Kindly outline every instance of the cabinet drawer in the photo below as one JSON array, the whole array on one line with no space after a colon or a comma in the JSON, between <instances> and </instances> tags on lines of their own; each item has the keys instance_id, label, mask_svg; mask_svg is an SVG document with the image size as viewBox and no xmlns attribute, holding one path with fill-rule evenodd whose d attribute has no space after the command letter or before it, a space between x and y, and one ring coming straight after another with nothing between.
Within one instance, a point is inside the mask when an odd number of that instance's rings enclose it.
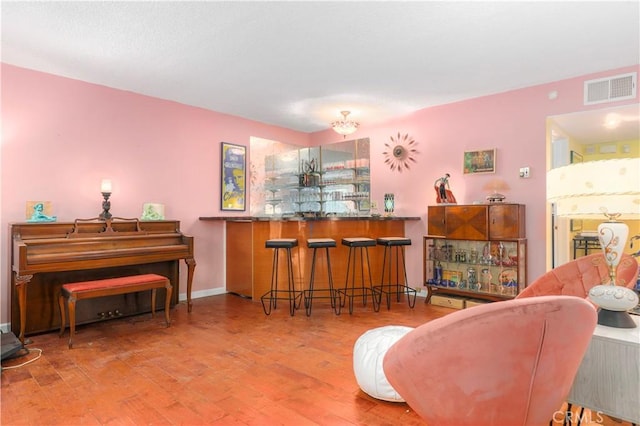
<instances>
[{"instance_id":1,"label":"cabinet drawer","mask_svg":"<svg viewBox=\"0 0 640 426\"><path fill-rule=\"evenodd\" d=\"M465 308L470 308L476 306L483 305L489 303L485 300L478 300L472 299L469 299L465 300Z\"/></svg>"},{"instance_id":2,"label":"cabinet drawer","mask_svg":"<svg viewBox=\"0 0 640 426\"><path fill-rule=\"evenodd\" d=\"M435 295L431 297L430 303L434 305L458 309L464 309L465 301L464 299L453 297Z\"/></svg>"}]
</instances>

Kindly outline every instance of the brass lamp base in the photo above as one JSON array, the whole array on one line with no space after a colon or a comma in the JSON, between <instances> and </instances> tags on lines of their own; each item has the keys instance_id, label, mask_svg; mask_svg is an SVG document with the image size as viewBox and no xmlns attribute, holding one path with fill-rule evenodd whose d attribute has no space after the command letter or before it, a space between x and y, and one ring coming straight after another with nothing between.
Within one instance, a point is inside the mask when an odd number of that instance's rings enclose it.
<instances>
[{"instance_id":1,"label":"brass lamp base","mask_svg":"<svg viewBox=\"0 0 640 426\"><path fill-rule=\"evenodd\" d=\"M624 311L614 311L602 308L598 309L598 324L616 328L637 328L635 323L628 312Z\"/></svg>"}]
</instances>

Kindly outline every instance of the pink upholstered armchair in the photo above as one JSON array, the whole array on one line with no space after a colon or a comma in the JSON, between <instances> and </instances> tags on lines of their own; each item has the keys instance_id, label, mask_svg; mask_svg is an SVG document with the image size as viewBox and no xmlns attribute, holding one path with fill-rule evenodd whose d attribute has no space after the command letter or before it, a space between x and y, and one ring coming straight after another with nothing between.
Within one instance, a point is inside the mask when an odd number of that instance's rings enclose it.
<instances>
[{"instance_id":1,"label":"pink upholstered armchair","mask_svg":"<svg viewBox=\"0 0 640 426\"><path fill-rule=\"evenodd\" d=\"M609 282L608 266L602 253L598 253L579 258L559 266L544 274L532 282L515 298L522 298L545 295L568 295L586 298L590 289L595 286ZM638 264L634 257L624 253L617 269L617 284L631 288L635 286L638 273Z\"/></svg>"},{"instance_id":2,"label":"pink upholstered armchair","mask_svg":"<svg viewBox=\"0 0 640 426\"><path fill-rule=\"evenodd\" d=\"M398 393L430 425L547 425L560 409L568 393L596 325L597 315L594 306L582 298L563 296L541 296L493 303L459 311L429 322L409 332L389 348L383 360L384 372L388 381Z\"/></svg>"}]
</instances>

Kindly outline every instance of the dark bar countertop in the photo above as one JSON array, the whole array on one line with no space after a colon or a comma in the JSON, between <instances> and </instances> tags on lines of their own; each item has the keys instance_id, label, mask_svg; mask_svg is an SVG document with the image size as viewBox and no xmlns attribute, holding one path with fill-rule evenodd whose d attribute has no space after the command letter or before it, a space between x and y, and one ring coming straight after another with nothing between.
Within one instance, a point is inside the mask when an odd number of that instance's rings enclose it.
<instances>
[{"instance_id":1,"label":"dark bar countertop","mask_svg":"<svg viewBox=\"0 0 640 426\"><path fill-rule=\"evenodd\" d=\"M398 221L421 220L421 217L388 216L330 216L314 217L292 216L277 217L259 216L201 216L198 220L207 221L231 221L254 222L277 221L352 221L365 220L388 221Z\"/></svg>"}]
</instances>

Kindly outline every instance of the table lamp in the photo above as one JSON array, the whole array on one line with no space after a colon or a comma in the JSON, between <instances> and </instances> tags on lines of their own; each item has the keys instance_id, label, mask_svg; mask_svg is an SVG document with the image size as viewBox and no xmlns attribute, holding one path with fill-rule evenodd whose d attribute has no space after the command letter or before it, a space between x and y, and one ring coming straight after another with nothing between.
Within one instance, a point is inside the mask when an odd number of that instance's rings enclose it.
<instances>
[{"instance_id":1,"label":"table lamp","mask_svg":"<svg viewBox=\"0 0 640 426\"><path fill-rule=\"evenodd\" d=\"M486 183L483 187L483 190L488 191L492 191L486 198L489 203L499 203L505 200L506 196L501 193L510 189L509 185L503 180L498 178L494 178Z\"/></svg>"},{"instance_id":2,"label":"table lamp","mask_svg":"<svg viewBox=\"0 0 640 426\"><path fill-rule=\"evenodd\" d=\"M596 286L589 291L589 298L598 308L598 324L621 328L633 328L637 326L627 312L638 304L638 296L632 289L616 285L616 269L622 256L630 228L621 220L640 219L640 158L621 158L617 159L593 161L573 164L552 169L547 174L547 200L556 204L556 215L573 219L599 219L604 215L608 220L599 225L597 233L609 270L609 283Z\"/></svg>"},{"instance_id":3,"label":"table lamp","mask_svg":"<svg viewBox=\"0 0 640 426\"><path fill-rule=\"evenodd\" d=\"M102 206L102 211L99 215L100 220L106 220L111 218L112 214L109 212L111 205L109 198L112 192L112 185L111 180L107 179L103 179L101 183L101 193L103 197Z\"/></svg>"}]
</instances>

